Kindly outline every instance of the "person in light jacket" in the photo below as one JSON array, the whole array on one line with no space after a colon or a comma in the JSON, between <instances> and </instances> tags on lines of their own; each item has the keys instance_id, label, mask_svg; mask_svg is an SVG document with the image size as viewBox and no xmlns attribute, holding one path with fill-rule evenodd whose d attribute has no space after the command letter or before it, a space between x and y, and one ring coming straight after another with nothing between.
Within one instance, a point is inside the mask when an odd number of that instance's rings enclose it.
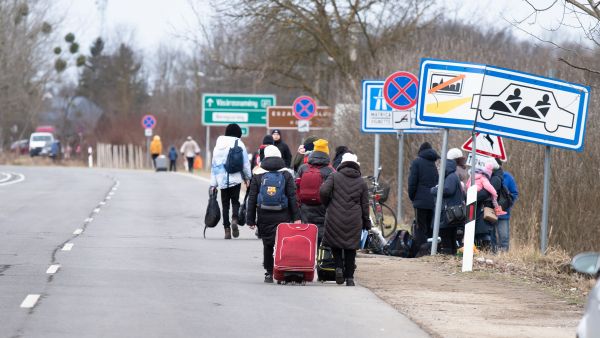
<instances>
[{"instance_id":1,"label":"person in light jacket","mask_svg":"<svg viewBox=\"0 0 600 338\"><path fill-rule=\"evenodd\" d=\"M191 136L188 136L186 140L181 147L180 152L186 158L188 166L188 171L193 174L194 166L194 162L195 156L200 153L200 148L195 140L193 140Z\"/></svg>"}]
</instances>

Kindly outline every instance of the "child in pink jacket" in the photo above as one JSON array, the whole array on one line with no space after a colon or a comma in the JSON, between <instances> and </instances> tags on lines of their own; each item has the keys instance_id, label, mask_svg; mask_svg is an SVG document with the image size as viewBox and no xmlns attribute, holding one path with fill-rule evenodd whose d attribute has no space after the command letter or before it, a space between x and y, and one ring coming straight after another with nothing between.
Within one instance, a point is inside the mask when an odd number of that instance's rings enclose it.
<instances>
[{"instance_id":1,"label":"child in pink jacket","mask_svg":"<svg viewBox=\"0 0 600 338\"><path fill-rule=\"evenodd\" d=\"M492 203L494 207L495 212L497 216L505 215L507 214L498 203L498 193L492 185L489 180L491 177L494 165L491 163L486 163L485 168L483 169L476 169L475 174L475 184L477 187L477 191L484 189L489 192L492 197ZM469 180L466 186L470 186L470 178Z\"/></svg>"}]
</instances>

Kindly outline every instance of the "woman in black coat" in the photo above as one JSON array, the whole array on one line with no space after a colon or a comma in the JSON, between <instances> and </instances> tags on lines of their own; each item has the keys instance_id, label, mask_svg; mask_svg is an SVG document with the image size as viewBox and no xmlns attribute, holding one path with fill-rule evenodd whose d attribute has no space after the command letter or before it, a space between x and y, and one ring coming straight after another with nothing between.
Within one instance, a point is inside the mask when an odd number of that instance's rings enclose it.
<instances>
[{"instance_id":1,"label":"woman in black coat","mask_svg":"<svg viewBox=\"0 0 600 338\"><path fill-rule=\"evenodd\" d=\"M327 208L325 222L324 244L331 247L336 265L336 280L337 284L343 284L345 279L347 286L354 286L354 277L356 251L360 246L361 229L371 229L369 214L368 188L361 176L360 167L356 155L348 153L343 155L343 159L336 173L332 173L323 184L320 189L321 201Z\"/></svg>"},{"instance_id":2,"label":"woman in black coat","mask_svg":"<svg viewBox=\"0 0 600 338\"><path fill-rule=\"evenodd\" d=\"M456 254L457 226L462 224L449 224L444 208L463 205L465 198L460 179L456 173L457 163L453 160L446 160L445 179L443 191L443 198L440 219L440 230L439 234L441 238L441 246L440 253L455 255ZM431 189L432 195L437 195L438 186Z\"/></svg>"},{"instance_id":3,"label":"woman in black coat","mask_svg":"<svg viewBox=\"0 0 600 338\"><path fill-rule=\"evenodd\" d=\"M252 178L249 189L247 208L247 223L249 227L253 229L256 224L258 228L259 235L263 243L263 264L266 271L265 276L265 283L273 283L274 247L277 226L281 223L288 223L300 220L296 199L296 189L294 180L292 175L286 167L279 150L273 145L269 145L264 150L265 157L260 165L260 169L256 171ZM257 204L263 175L268 172L281 172L285 179L285 196L286 194L289 208L277 211L260 209Z\"/></svg>"}]
</instances>

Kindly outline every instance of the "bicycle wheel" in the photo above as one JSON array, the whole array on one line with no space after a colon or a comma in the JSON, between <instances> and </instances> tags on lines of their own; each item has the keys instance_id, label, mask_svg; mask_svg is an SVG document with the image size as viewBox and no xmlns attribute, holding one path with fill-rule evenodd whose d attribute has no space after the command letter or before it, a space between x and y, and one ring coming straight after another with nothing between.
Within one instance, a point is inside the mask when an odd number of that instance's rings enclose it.
<instances>
[{"instance_id":1,"label":"bicycle wheel","mask_svg":"<svg viewBox=\"0 0 600 338\"><path fill-rule=\"evenodd\" d=\"M396 230L397 226L397 222L396 215L392 209L388 206L380 202L382 209L383 217L383 221L381 225L380 225L382 233L384 237L388 237Z\"/></svg>"}]
</instances>

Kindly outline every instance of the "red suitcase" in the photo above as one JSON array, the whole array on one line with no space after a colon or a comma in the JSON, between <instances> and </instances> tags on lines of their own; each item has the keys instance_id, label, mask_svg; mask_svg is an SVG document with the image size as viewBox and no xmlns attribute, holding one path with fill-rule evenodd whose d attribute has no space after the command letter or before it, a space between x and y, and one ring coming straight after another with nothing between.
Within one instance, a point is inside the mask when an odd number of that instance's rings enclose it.
<instances>
[{"instance_id":1,"label":"red suitcase","mask_svg":"<svg viewBox=\"0 0 600 338\"><path fill-rule=\"evenodd\" d=\"M278 225L276 235L275 255L273 277L280 283L294 282L303 283L312 281L314 277L318 229L316 225L312 224L299 224L283 223Z\"/></svg>"}]
</instances>

